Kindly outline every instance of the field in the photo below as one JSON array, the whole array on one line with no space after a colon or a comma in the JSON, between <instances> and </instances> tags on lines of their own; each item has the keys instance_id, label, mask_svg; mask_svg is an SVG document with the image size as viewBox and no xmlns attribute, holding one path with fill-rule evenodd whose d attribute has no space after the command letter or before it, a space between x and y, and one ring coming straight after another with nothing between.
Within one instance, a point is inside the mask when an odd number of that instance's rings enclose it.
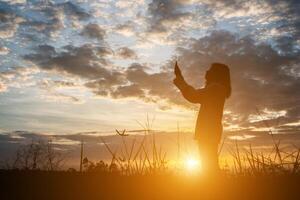
<instances>
[{"instance_id":1,"label":"field","mask_svg":"<svg viewBox=\"0 0 300 200\"><path fill-rule=\"evenodd\" d=\"M102 137L103 145L112 158L107 161L92 161L81 154L81 165L79 170L72 168L67 169L61 168L62 159L51 143L35 142L23 147L17 151L15 160L4 169L0 171L1 189L1 199L125 199L245 199L297 199L299 194L298 190L300 183L299 157L300 151L296 147L290 148L281 148L280 143L273 135L269 136L274 142L270 152L258 152L251 146L242 146L236 141L230 144L231 148L229 152L231 158L230 167L221 163L221 173L213 175L201 173L201 167L192 161L176 162L177 168L171 167L164 151L159 147L154 134L146 131L145 135L139 140L130 140L125 132L118 132L122 145L116 150ZM81 153L84 149L84 143L81 143ZM224 148L221 144L220 151Z\"/></svg>"},{"instance_id":2,"label":"field","mask_svg":"<svg viewBox=\"0 0 300 200\"><path fill-rule=\"evenodd\" d=\"M300 175L260 176L255 177L251 176L224 176L212 177L198 176L194 177L167 175L138 175L126 176L113 173L90 173L68 172L64 171L56 172L34 171L0 171L1 187L1 199L84 199L297 199L299 193Z\"/></svg>"}]
</instances>

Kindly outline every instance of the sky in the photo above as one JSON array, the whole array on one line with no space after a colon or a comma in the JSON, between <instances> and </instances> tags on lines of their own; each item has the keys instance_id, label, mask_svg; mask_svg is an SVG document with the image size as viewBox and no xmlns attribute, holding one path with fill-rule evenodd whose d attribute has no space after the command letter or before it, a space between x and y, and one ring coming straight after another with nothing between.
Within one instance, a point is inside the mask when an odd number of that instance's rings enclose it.
<instances>
[{"instance_id":1,"label":"sky","mask_svg":"<svg viewBox=\"0 0 300 200\"><path fill-rule=\"evenodd\" d=\"M223 123L225 131L245 133L235 138L244 139L252 138L269 130L277 134L295 135L300 134L300 18L300 2L296 0L283 1L271 0L255 0L251 1L237 0L137 0L133 1L93 0L76 0L72 1L58 0L41 1L29 0L0 0L0 130L3 141L15 141L17 135L27 133L64 135L82 133L97 132L105 135L114 133L114 129L139 130L147 119L153 119L153 129L164 132L176 131L178 127L185 132L193 132L199 106L187 103L172 83L174 62L177 60L187 82L199 89L203 86L205 73L212 62L220 62L228 65L231 71L232 95L226 102Z\"/></svg>"}]
</instances>

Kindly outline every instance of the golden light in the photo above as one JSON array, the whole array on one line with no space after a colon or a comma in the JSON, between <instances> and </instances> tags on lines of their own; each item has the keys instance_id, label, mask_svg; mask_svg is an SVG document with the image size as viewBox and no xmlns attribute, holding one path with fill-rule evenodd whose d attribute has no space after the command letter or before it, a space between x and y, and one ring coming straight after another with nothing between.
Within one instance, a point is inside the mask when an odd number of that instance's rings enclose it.
<instances>
[{"instance_id":1,"label":"golden light","mask_svg":"<svg viewBox=\"0 0 300 200\"><path fill-rule=\"evenodd\" d=\"M199 159L198 159L195 157L187 157L185 160L184 164L186 169L186 170L191 171L196 171L200 169L200 163Z\"/></svg>"}]
</instances>

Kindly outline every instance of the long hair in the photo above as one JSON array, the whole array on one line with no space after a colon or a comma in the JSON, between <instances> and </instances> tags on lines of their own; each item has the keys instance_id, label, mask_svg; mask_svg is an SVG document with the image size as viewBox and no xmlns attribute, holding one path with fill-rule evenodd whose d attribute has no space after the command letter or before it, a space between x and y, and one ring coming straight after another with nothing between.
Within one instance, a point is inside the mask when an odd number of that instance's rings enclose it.
<instances>
[{"instance_id":1,"label":"long hair","mask_svg":"<svg viewBox=\"0 0 300 200\"><path fill-rule=\"evenodd\" d=\"M210 69L207 71L205 76L206 80L206 85L208 85L212 83L217 83L222 85L226 88L225 89L226 98L229 98L231 94L231 87L230 72L229 68L227 65L219 63L212 63Z\"/></svg>"}]
</instances>

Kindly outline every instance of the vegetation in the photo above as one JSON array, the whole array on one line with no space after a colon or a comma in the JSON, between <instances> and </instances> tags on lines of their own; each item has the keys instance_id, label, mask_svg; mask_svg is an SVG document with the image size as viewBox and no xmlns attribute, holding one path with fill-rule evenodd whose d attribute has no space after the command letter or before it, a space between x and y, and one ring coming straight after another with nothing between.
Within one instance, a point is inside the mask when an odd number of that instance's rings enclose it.
<instances>
[{"instance_id":1,"label":"vegetation","mask_svg":"<svg viewBox=\"0 0 300 200\"><path fill-rule=\"evenodd\" d=\"M250 144L247 148L239 146L238 141L229 150L232 160L232 165L221 165L222 170L218 175L196 174L189 176L183 173L179 173L178 169L182 170L180 153L179 130L177 146L178 154L176 163L178 168L171 168L166 152L156 142L155 135L151 130L151 125L148 119L144 129L144 135L142 141L132 140L127 140L128 136L125 130L116 132L122 140L122 146L115 151L102 137L102 143L111 156L111 160L107 162L102 160L94 162L83 156L84 141L81 145L80 165L82 169L78 171L72 168L63 171L63 156L54 149L51 141L44 142L38 141L22 147L16 152L16 156L12 163L6 165L6 170L0 170L3 199L126 199L162 199L166 198L179 199L294 199L299 195L297 189L300 182L300 170L299 165L300 149L294 146L285 149L280 146L280 140L276 141L272 132L269 133L274 145L270 152L256 152ZM224 140L219 152L224 148Z\"/></svg>"},{"instance_id":2,"label":"vegetation","mask_svg":"<svg viewBox=\"0 0 300 200\"><path fill-rule=\"evenodd\" d=\"M53 148L52 141L50 140L46 142L42 141L33 141L28 145L20 146L15 155L14 161L10 162L12 163L6 162L4 168L9 169L32 170L36 170L55 171L60 169L63 165L64 158L61 153Z\"/></svg>"}]
</instances>

